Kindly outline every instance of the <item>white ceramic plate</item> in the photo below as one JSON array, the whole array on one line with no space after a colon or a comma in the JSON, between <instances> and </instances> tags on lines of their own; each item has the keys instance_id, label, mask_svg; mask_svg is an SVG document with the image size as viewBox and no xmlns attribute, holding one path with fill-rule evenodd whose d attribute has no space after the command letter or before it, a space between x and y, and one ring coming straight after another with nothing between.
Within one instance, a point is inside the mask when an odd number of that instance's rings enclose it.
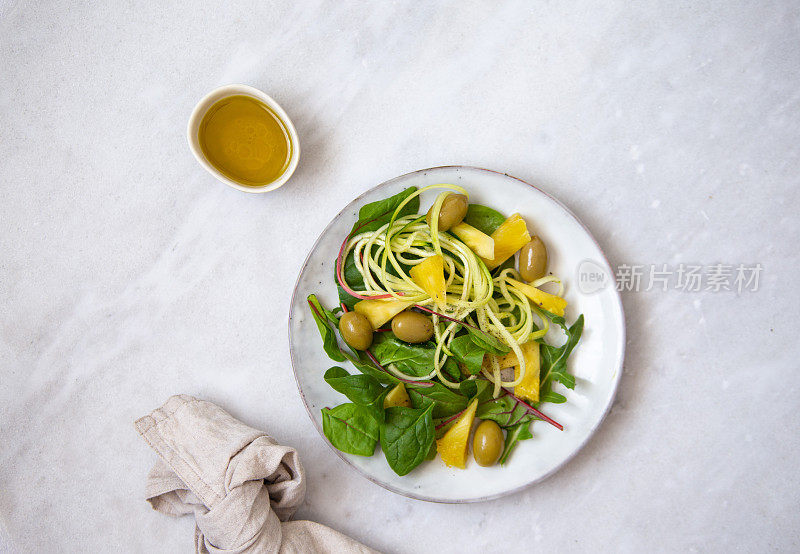
<instances>
[{"instance_id":1,"label":"white ceramic plate","mask_svg":"<svg viewBox=\"0 0 800 554\"><path fill-rule=\"evenodd\" d=\"M334 275L335 258L341 243L357 218L358 209L364 204L390 196L410 186L452 183L466 187L471 201L490 206L508 215L517 211L526 219L531 233L539 235L547 246L550 259L549 268L566 283L567 317L570 323L582 312L586 318L582 339L568 361L578 383L572 392L558 384L554 390L566 395L568 402L558 405L544 403L542 410L564 426L563 432L541 421L532 425L534 438L519 443L506 465L483 468L470 459L466 471L447 467L438 459L423 464L404 477L397 476L388 466L380 449L370 458L345 454L328 445L346 462L370 480L394 492L418 499L442 502L469 502L486 500L512 493L546 478L572 458L594 433L612 404L622 369L625 339L624 318L619 295L615 289L610 268L600 248L583 225L559 202L533 186L507 175L474 167L450 166L416 171L388 181L368 191L348 204L325 229L308 256L296 283L289 318L290 353L299 390L309 414L323 439L321 409L348 401L324 382L323 375L330 366L341 365L355 371L348 363L336 364L325 355L320 337L306 303L307 296L313 292L326 307L333 308L338 304ZM427 210L437 190L421 197L421 207Z\"/></svg>"}]
</instances>

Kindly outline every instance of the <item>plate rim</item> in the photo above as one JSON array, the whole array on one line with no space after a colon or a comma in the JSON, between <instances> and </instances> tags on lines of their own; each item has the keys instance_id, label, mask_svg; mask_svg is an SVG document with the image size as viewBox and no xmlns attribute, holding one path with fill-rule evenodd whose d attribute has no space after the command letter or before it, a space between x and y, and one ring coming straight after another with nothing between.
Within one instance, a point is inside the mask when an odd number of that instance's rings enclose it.
<instances>
[{"instance_id":1,"label":"plate rim","mask_svg":"<svg viewBox=\"0 0 800 554\"><path fill-rule=\"evenodd\" d=\"M607 269L611 268L605 253L593 235L580 218L558 199L535 185L507 173L476 166L462 165L442 165L411 171L384 181L366 190L349 202L332 217L310 248L299 270L290 301L288 317L288 343L293 376L304 407L310 420L325 443L346 465L371 482L394 493L411 499L444 504L462 504L484 502L516 494L529 487L542 482L560 470L572 460L591 440L610 412L617 394L623 371L626 346L626 322L624 308L619 291L614 288L614 296L621 315L620 352L619 364L615 369L613 377L612 390L602 414L579 445L557 465L547 472L525 484L502 492L475 498L459 499L443 499L401 490L370 475L354 464L325 437L323 430L312 413L307 401L297 373L292 345L292 311L297 295L301 277L312 255L322 238L350 205L356 203L375 189L414 175L442 169L471 170L501 175L519 182L536 190L563 209L571 217L576 221L597 248Z\"/></svg>"}]
</instances>

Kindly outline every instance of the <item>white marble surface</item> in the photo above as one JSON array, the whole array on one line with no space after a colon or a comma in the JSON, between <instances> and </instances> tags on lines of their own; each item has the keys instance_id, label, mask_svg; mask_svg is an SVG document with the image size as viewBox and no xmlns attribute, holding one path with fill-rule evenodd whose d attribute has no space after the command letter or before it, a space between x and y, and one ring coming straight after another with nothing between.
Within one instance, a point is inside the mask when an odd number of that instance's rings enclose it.
<instances>
[{"instance_id":1,"label":"white marble surface","mask_svg":"<svg viewBox=\"0 0 800 554\"><path fill-rule=\"evenodd\" d=\"M328 524L386 551L796 551L800 546L798 317L800 297L797 292L800 164L800 9L795 2L714 2L500 3L238 3L201 7L193 3L107 2L89 5L5 0L0 12L0 550L52 552L190 552L192 521L156 515L142 498L144 478L155 457L134 431L132 422L178 391L218 401L235 415L298 447L310 476L309 494L299 516ZM520 494L482 505L435 505L402 498L369 483L344 465L320 439L303 409L289 368L286 321L290 292L306 252L332 215L365 188L412 169L454 163L492 167L537 183L575 210L596 236L613 263L763 263L761 289L748 294L673 291L624 294L629 339L625 371L614 410L588 447L553 478ZM294 118L304 148L300 168L287 186L267 196L249 196L216 183L192 160L183 133L193 104L209 89L229 82L247 82L272 94Z\"/></svg>"}]
</instances>

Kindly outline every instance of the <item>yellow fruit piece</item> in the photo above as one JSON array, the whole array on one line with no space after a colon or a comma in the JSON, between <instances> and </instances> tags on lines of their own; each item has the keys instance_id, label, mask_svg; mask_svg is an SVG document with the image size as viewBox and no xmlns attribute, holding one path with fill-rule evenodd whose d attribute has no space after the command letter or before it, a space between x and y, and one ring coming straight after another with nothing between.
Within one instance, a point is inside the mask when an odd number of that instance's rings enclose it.
<instances>
[{"instance_id":1,"label":"yellow fruit piece","mask_svg":"<svg viewBox=\"0 0 800 554\"><path fill-rule=\"evenodd\" d=\"M532 341L527 343L520 345L525 363L526 369L523 379L518 385L514 387L514 392L518 397L529 400L533 402L538 402L539 398L540 374L540 349L538 343ZM515 379L519 378L520 370L520 366L517 362L515 365Z\"/></svg>"},{"instance_id":2,"label":"yellow fruit piece","mask_svg":"<svg viewBox=\"0 0 800 554\"><path fill-rule=\"evenodd\" d=\"M491 237L494 241L494 257L484 259L486 266L491 270L497 267L518 251L531 240L525 221L519 214L514 214L508 218L492 233Z\"/></svg>"},{"instance_id":3,"label":"yellow fruit piece","mask_svg":"<svg viewBox=\"0 0 800 554\"><path fill-rule=\"evenodd\" d=\"M474 227L462 222L449 229L454 234L478 256L485 259L492 259L494 256L495 248L494 239Z\"/></svg>"},{"instance_id":4,"label":"yellow fruit piece","mask_svg":"<svg viewBox=\"0 0 800 554\"><path fill-rule=\"evenodd\" d=\"M535 304L545 310L559 316L563 316L567 304L566 300L558 296L548 293L530 285L518 281L514 279L507 279L509 283L518 289Z\"/></svg>"},{"instance_id":5,"label":"yellow fruit piece","mask_svg":"<svg viewBox=\"0 0 800 554\"><path fill-rule=\"evenodd\" d=\"M478 402L476 397L472 402L441 439L437 440L437 450L446 465L463 469L466 467L467 451L470 434Z\"/></svg>"},{"instance_id":6,"label":"yellow fruit piece","mask_svg":"<svg viewBox=\"0 0 800 554\"><path fill-rule=\"evenodd\" d=\"M390 320L396 315L412 305L413 302L399 300L391 298L392 299L372 299L362 300L354 305L354 310L358 313L364 315L368 320L374 329L378 329Z\"/></svg>"},{"instance_id":7,"label":"yellow fruit piece","mask_svg":"<svg viewBox=\"0 0 800 554\"><path fill-rule=\"evenodd\" d=\"M411 402L403 383L398 383L387 395L384 400L384 408L395 407L411 407Z\"/></svg>"},{"instance_id":8,"label":"yellow fruit piece","mask_svg":"<svg viewBox=\"0 0 800 554\"><path fill-rule=\"evenodd\" d=\"M518 365L518 360L516 355L512 350L510 352L504 355L496 356L500 368L507 368L512 367Z\"/></svg>"},{"instance_id":9,"label":"yellow fruit piece","mask_svg":"<svg viewBox=\"0 0 800 554\"><path fill-rule=\"evenodd\" d=\"M425 260L411 268L410 275L413 281L421 288L431 296L439 307L444 307L446 304L446 283L444 273L444 261L441 255L436 254L428 257Z\"/></svg>"}]
</instances>

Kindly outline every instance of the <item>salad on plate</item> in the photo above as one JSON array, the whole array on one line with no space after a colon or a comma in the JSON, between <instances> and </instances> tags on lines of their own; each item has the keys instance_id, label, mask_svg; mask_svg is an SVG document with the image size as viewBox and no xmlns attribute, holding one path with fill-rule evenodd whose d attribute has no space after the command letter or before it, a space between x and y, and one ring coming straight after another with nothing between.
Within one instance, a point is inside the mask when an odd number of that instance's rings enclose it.
<instances>
[{"instance_id":1,"label":"salad on plate","mask_svg":"<svg viewBox=\"0 0 800 554\"><path fill-rule=\"evenodd\" d=\"M379 443L391 470L402 476L438 455L446 465L463 469L467 466L470 438L474 461L482 466L506 464L518 442L532 438L532 423L536 420L563 430L561 424L546 415L543 403L564 403L566 399L555 384L572 389L576 380L567 367L568 358L580 339L584 323L582 314L570 324L565 320L564 284L547 270L547 248L537 236L532 236L525 220L517 212L507 217L490 207L469 202L468 190L454 184L439 184L421 188L411 187L389 198L362 206L355 224L340 246L334 276L339 292L339 306L329 310L312 293L307 302L318 327L326 354L337 363L351 362L358 373L334 365L320 377L349 401L322 409L323 433L335 448L349 454L372 457ZM428 210L420 214L420 194L435 189L441 190ZM558 345L549 343L552 329L564 336Z\"/></svg>"}]
</instances>

